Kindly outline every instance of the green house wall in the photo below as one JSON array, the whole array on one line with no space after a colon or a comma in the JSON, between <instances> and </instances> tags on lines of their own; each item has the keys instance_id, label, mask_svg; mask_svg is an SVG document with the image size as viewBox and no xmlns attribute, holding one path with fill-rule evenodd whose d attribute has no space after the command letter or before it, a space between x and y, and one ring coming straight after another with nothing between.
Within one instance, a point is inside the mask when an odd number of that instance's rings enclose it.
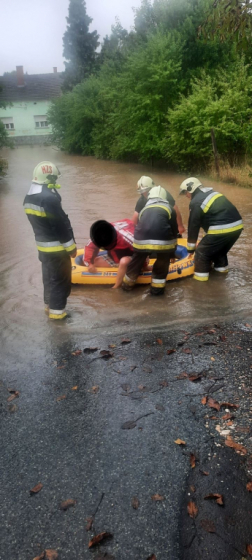
<instances>
[{"instance_id":1,"label":"green house wall","mask_svg":"<svg viewBox=\"0 0 252 560\"><path fill-rule=\"evenodd\" d=\"M5 108L0 108L0 120L4 117L13 117L14 129L8 130L8 135L17 143L38 143L45 142L52 133L52 129L50 125L45 128L36 128L34 116L46 116L50 105L50 100L46 100L44 101L40 101L34 102L30 101L24 102L13 102L12 105Z\"/></svg>"}]
</instances>

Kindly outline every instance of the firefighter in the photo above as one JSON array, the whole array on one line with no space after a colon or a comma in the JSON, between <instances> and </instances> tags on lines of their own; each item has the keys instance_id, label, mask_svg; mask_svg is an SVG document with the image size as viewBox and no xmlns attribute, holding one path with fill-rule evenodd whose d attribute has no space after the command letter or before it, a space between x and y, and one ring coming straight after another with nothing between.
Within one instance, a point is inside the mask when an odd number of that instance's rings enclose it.
<instances>
[{"instance_id":1,"label":"firefighter","mask_svg":"<svg viewBox=\"0 0 252 560\"><path fill-rule=\"evenodd\" d=\"M137 183L137 191L140 195L140 196L136 204L134 213L132 219L133 223L136 225L138 221L139 214L144 207L147 201L150 190L151 189L156 186L152 178L146 176L142 176ZM182 237L182 235L185 231L185 228L183 224L182 217L178 207L175 203L175 201L171 194L166 190L166 199L169 203L171 207L173 207L176 213L178 227L179 237Z\"/></svg>"},{"instance_id":2,"label":"firefighter","mask_svg":"<svg viewBox=\"0 0 252 560\"><path fill-rule=\"evenodd\" d=\"M44 296L45 310L49 315L49 319L61 320L67 316L65 309L67 298L70 294L71 288L71 261L70 257L76 256L76 246L72 228L68 217L63 210L61 204L61 198L57 190L61 186L56 182L60 174L59 169L51 162L45 161L38 164L34 169L32 183L28 193L24 200L24 208L33 229L39 256L42 266L42 276L44 288Z\"/></svg>"},{"instance_id":3,"label":"firefighter","mask_svg":"<svg viewBox=\"0 0 252 560\"><path fill-rule=\"evenodd\" d=\"M147 202L139 215L139 220L135 230L133 246L134 252L123 280L122 288L128 291L133 288L140 273L146 259L154 252L157 258L153 266L151 285L151 294L156 295L163 294L165 289L166 279L171 258L174 258L177 240L178 229L177 228L176 213L167 200L167 195L166 190L159 186L155 186L149 192Z\"/></svg>"},{"instance_id":4,"label":"firefighter","mask_svg":"<svg viewBox=\"0 0 252 560\"><path fill-rule=\"evenodd\" d=\"M235 206L222 194L213 190L212 188L204 187L200 181L194 177L190 177L182 182L180 186L180 194L185 194L190 201L189 208L190 212L188 226L188 239L187 248L190 253L195 253L195 268L194 279L201 281L207 281L209 277L209 273L212 262L214 265L214 269L219 272L224 273L228 272L228 261L227 254L239 237L243 228L241 216ZM196 247L200 227L207 233Z\"/></svg>"}]
</instances>

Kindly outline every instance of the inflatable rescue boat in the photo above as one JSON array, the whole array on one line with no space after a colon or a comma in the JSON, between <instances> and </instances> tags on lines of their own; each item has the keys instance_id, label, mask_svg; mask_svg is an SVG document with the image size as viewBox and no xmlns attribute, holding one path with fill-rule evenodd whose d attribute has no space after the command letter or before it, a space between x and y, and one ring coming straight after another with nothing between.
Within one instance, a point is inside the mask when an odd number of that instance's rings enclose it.
<instances>
[{"instance_id":1,"label":"inflatable rescue boat","mask_svg":"<svg viewBox=\"0 0 252 560\"><path fill-rule=\"evenodd\" d=\"M83 249L79 249L77 252L77 256L72 260L72 284L105 285L114 285L117 273L117 267L98 268L96 273L88 272L88 268L83 265ZM170 263L169 271L167 277L167 281L180 279L194 274L194 256L191 258L186 248L187 243L186 239L181 238L178 239L177 252L177 257L174 263ZM152 270L146 270L137 278L137 284L147 284L151 282ZM151 259L149 265L153 264L155 260ZM100 255L102 255L102 251L100 251Z\"/></svg>"}]
</instances>

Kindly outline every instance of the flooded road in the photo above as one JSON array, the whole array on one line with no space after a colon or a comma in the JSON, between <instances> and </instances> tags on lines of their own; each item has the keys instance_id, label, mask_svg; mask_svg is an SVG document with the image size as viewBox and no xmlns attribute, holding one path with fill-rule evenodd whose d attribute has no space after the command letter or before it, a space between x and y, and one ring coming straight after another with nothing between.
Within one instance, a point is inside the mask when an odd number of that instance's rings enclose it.
<instances>
[{"instance_id":1,"label":"flooded road","mask_svg":"<svg viewBox=\"0 0 252 560\"><path fill-rule=\"evenodd\" d=\"M20 147L14 150L2 150L2 156L8 158L9 166L7 177L0 182L0 227L1 317L4 339L10 352L14 345L24 345L26 340L43 340L48 330L48 321L43 311L41 272L32 230L22 208L23 200L31 182L33 168L41 160L52 160L61 169L61 191L63 208L69 215L74 231L78 247L84 246L89 236L89 228L93 221L103 218L112 221L131 217L137 200L135 185L140 176L145 174L153 176L155 182L167 188L178 202L185 224L188 218L188 201L185 197L178 198L178 187L184 177L139 165L97 160L93 158L67 155L52 147ZM228 275L212 275L210 281L202 284L187 278L167 284L166 295L161 298L149 297L149 287L138 287L130 294L107 287L73 286L67 307L72 313L71 321L60 327L61 338L64 332L68 337L74 332L89 333L97 329L107 332L126 328L143 328L222 317L241 315L252 308L251 278L252 252L251 244L252 226L252 191L222 184L212 184L215 188L227 195L240 211L244 220L245 230L230 254L230 271ZM49 326L50 332L59 328L54 325Z\"/></svg>"}]
</instances>

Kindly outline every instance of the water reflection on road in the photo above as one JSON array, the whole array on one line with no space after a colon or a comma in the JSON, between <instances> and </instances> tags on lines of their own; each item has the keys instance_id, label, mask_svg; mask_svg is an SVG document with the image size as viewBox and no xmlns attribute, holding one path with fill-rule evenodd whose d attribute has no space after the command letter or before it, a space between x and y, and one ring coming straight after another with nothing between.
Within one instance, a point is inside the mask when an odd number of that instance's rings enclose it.
<instances>
[{"instance_id":1,"label":"water reflection on road","mask_svg":"<svg viewBox=\"0 0 252 560\"><path fill-rule=\"evenodd\" d=\"M62 340L76 332L87 334L98 328L106 331L123 330L127 327L142 328L164 324L192 322L201 319L207 320L217 316L222 317L244 313L252 307L251 278L252 251L250 241L251 237L252 191L222 184L214 184L215 188L225 194L236 204L244 219L245 230L240 239L230 253L230 273L226 276L212 274L209 283L199 283L187 278L168 284L165 296L160 298L149 297L149 287L139 286L130 294L107 287L73 286L68 308L72 311L71 320L64 325L50 325L43 311L41 272L32 231L22 208L23 199L29 187L33 168L40 160L52 160L59 166L61 174L63 206L69 215L73 226L78 247L83 247L88 238L90 225L96 219L118 220L131 217L137 198L135 187L137 179L143 174L152 175L157 183L170 190L174 197L178 199L178 186L184 177L139 165L95 160L90 157L80 157L67 155L52 147L20 147L11 151L1 151L9 160L8 176L0 183L0 225L1 319L3 340L10 357L13 349L23 351L26 346L35 345L39 354L40 345L50 344L50 335ZM177 200L186 224L188 216L188 201L184 198Z\"/></svg>"}]
</instances>

